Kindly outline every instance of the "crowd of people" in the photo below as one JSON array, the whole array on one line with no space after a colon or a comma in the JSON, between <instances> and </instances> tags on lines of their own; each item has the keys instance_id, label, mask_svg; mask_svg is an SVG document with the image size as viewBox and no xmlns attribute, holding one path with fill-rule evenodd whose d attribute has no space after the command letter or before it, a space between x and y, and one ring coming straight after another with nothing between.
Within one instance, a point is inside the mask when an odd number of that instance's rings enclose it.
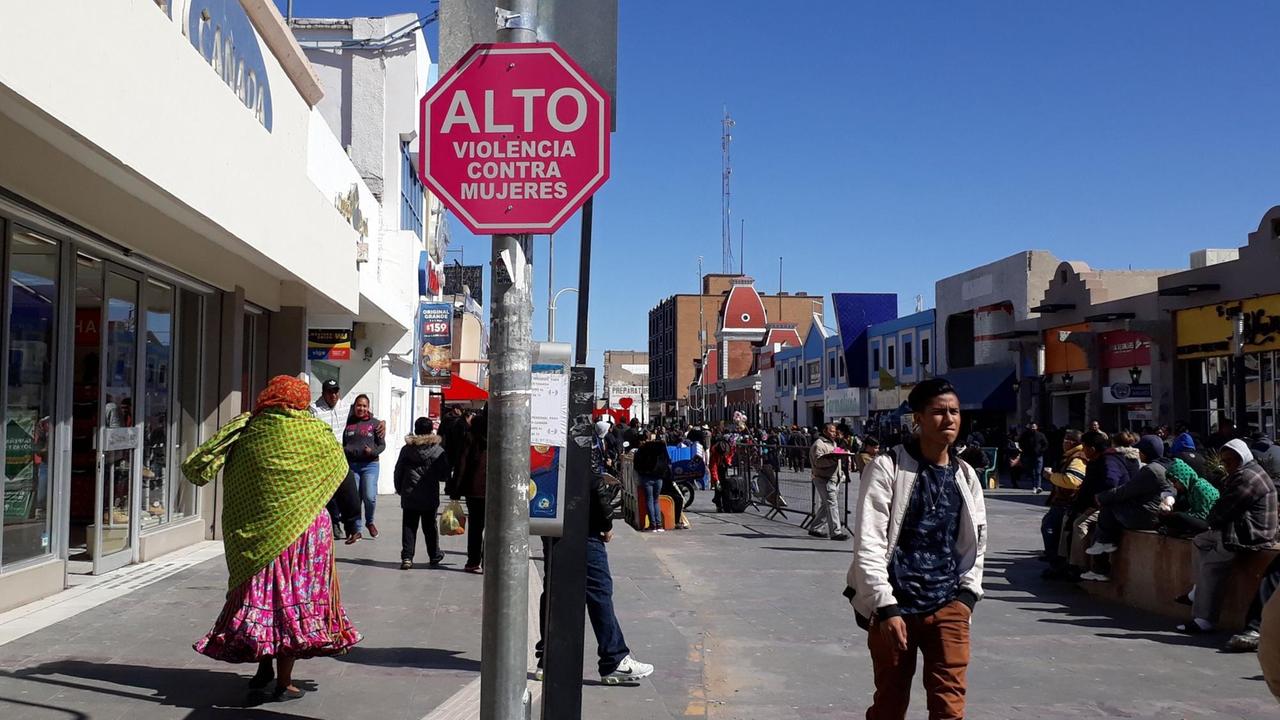
<instances>
[{"instance_id":1,"label":"crowd of people","mask_svg":"<svg viewBox=\"0 0 1280 720\"><path fill-rule=\"evenodd\" d=\"M1126 530L1149 531L1192 540L1195 586L1173 601L1191 606L1192 620L1176 626L1181 633L1198 634L1214 631L1218 623L1233 563L1239 555L1269 548L1277 541L1280 524L1280 446L1258 433L1243 438L1227 420L1209 438L1201 439L1180 425L1173 433L1167 428L1148 428L1141 434L1128 431L1108 434L1093 424L1089 430L1064 429L1056 461L1042 471L1042 479L1050 485L1048 508L1042 520L1044 579L1066 581L1111 582L1112 555L1121 548ZM1224 649L1234 652L1257 651L1263 606L1280 583L1280 559L1278 555L1264 574L1243 623L1245 629L1230 638Z\"/></svg>"},{"instance_id":2,"label":"crowd of people","mask_svg":"<svg viewBox=\"0 0 1280 720\"><path fill-rule=\"evenodd\" d=\"M1176 629L1193 635L1216 630L1233 564L1240 555L1272 547L1280 536L1280 446L1257 434L1244 437L1227 421L1206 439L1179 427L1105 433L1095 422L1087 429L1028 427L1005 433L973 430L961 441L955 390L939 379L913 395L914 434L888 426L873 434L858 435L846 424L829 423L817 428L749 428L742 416L711 426L644 427L638 422L597 421L592 447L586 602L597 641L602 682L619 683L646 677L654 668L632 658L613 609L612 582L605 545L613 538L613 479L621 456L629 453L645 499L646 531L664 532L659 498L671 497L676 528L687 527L679 481L712 488L718 511L735 511L743 465L776 476L784 469L809 473L816 501L809 535L855 544L848 591L869 636L877 683L876 704L893 716L905 706L911 674L891 673L912 645L925 650L925 661L942 680L929 690L931 706L963 708L963 674L949 677L950 655L967 649L967 620L981 594L981 563L986 527L981 485L988 468L1037 493L1049 490L1041 528L1046 581L1111 582L1112 557L1126 542L1126 531L1151 531L1192 540L1194 586L1173 601L1191 606L1191 618ZM336 381L323 382L321 396L312 403L304 381L280 375L259 395L253 411L231 421L186 460L183 471L196 484L224 476L226 553L230 587L222 613L194 649L218 660L259 663L249 687L264 691L274 679L277 700L302 696L291 680L295 660L341 652L362 640L341 604L334 564L334 539L377 538L377 483L386 430L364 394L345 401ZM483 574L487 413L449 406L437 429L431 419L418 417L395 462L394 486L402 507L401 570L412 569L419 531L423 535L431 568L444 562L436 521L442 496L466 503L467 572ZM1264 607L1280 585L1280 555L1267 567L1240 631L1227 642L1227 651L1257 650ZM861 479L856 522L846 529L837 494L857 476ZM992 454L985 439L1002 436L1006 444ZM557 541L544 538L544 556L550 564Z\"/></svg>"}]
</instances>

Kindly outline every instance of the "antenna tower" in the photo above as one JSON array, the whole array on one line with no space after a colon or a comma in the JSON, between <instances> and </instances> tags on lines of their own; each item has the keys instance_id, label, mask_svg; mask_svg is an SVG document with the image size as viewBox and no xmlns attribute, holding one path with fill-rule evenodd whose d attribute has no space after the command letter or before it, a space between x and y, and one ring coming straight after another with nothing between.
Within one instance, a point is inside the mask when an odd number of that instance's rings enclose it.
<instances>
[{"instance_id":1,"label":"antenna tower","mask_svg":"<svg viewBox=\"0 0 1280 720\"><path fill-rule=\"evenodd\" d=\"M730 182L732 173L730 149L732 138L730 131L736 124L729 114L726 105L722 122L722 273L731 274L733 270L734 258L731 235L731 199Z\"/></svg>"}]
</instances>

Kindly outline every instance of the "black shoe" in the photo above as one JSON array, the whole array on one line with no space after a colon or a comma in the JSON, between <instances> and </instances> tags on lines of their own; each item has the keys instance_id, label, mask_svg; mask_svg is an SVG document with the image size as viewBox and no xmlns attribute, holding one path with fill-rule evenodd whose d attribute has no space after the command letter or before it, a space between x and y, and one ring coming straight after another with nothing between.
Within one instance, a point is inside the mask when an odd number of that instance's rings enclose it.
<instances>
[{"instance_id":1,"label":"black shoe","mask_svg":"<svg viewBox=\"0 0 1280 720\"><path fill-rule=\"evenodd\" d=\"M264 665L260 664L257 673L249 680L249 688L252 690L260 690L266 688L269 683L275 679L274 669L269 661Z\"/></svg>"},{"instance_id":2,"label":"black shoe","mask_svg":"<svg viewBox=\"0 0 1280 720\"><path fill-rule=\"evenodd\" d=\"M434 567L438 566L444 561L445 557L444 553L440 553L432 556L429 561L429 566Z\"/></svg>"},{"instance_id":3,"label":"black shoe","mask_svg":"<svg viewBox=\"0 0 1280 720\"><path fill-rule=\"evenodd\" d=\"M400 570L408 570L413 567L413 563L411 559L403 559L400 565Z\"/></svg>"},{"instance_id":4,"label":"black shoe","mask_svg":"<svg viewBox=\"0 0 1280 720\"><path fill-rule=\"evenodd\" d=\"M826 533L814 530L808 531L808 535L812 537L826 539L827 537Z\"/></svg>"},{"instance_id":5,"label":"black shoe","mask_svg":"<svg viewBox=\"0 0 1280 720\"><path fill-rule=\"evenodd\" d=\"M343 529L339 525L335 524L333 528L333 536L335 540L339 540L344 539L346 535Z\"/></svg>"},{"instance_id":6,"label":"black shoe","mask_svg":"<svg viewBox=\"0 0 1280 720\"><path fill-rule=\"evenodd\" d=\"M830 539L836 541L845 541L849 540L849 535L842 532L831 537Z\"/></svg>"},{"instance_id":7,"label":"black shoe","mask_svg":"<svg viewBox=\"0 0 1280 720\"><path fill-rule=\"evenodd\" d=\"M1180 595L1174 600L1176 603L1188 606L1193 606L1193 600L1189 596L1189 594L1185 593Z\"/></svg>"}]
</instances>

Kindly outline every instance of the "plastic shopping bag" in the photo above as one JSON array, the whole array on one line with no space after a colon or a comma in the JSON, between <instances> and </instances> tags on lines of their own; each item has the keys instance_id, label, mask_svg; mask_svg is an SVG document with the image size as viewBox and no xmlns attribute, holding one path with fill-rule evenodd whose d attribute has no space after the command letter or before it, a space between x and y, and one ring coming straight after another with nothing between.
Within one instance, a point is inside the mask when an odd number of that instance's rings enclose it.
<instances>
[{"instance_id":1,"label":"plastic shopping bag","mask_svg":"<svg viewBox=\"0 0 1280 720\"><path fill-rule=\"evenodd\" d=\"M439 534L442 536L455 536L465 534L466 517L461 503L457 500L452 500L441 515L439 521Z\"/></svg>"}]
</instances>

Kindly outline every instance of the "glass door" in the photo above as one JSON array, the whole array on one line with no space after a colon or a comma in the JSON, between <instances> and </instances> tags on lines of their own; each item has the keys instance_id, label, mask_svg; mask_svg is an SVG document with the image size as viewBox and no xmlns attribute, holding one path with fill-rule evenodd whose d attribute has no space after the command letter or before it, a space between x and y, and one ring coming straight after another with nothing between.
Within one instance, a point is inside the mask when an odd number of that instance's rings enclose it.
<instances>
[{"instance_id":1,"label":"glass door","mask_svg":"<svg viewBox=\"0 0 1280 720\"><path fill-rule=\"evenodd\" d=\"M105 286L102 329L102 393L99 404L102 409L98 448L96 550L94 554L94 575L132 563L139 525L134 498L140 495L142 435L136 411L139 369L139 300L141 276L113 265L105 267Z\"/></svg>"},{"instance_id":2,"label":"glass door","mask_svg":"<svg viewBox=\"0 0 1280 720\"><path fill-rule=\"evenodd\" d=\"M74 374L72 433L71 528L70 571L101 574L134 561L139 525L139 504L135 499L141 497L142 434L136 409L140 372L140 274L80 253L76 260Z\"/></svg>"}]
</instances>

